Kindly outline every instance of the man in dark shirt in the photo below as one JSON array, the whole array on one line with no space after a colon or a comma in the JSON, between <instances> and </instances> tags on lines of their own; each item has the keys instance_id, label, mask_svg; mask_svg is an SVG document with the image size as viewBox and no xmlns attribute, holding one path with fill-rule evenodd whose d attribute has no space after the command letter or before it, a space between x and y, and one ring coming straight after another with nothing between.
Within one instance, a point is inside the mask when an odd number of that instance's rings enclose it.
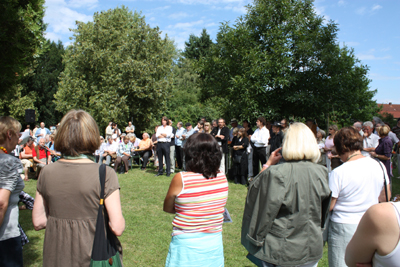
<instances>
[{"instance_id":1,"label":"man in dark shirt","mask_svg":"<svg viewBox=\"0 0 400 267\"><path fill-rule=\"evenodd\" d=\"M225 156L228 152L228 148L227 144L229 139L229 131L228 127L225 126L225 121L223 118L219 118L221 119L218 119L218 127L214 128L211 133L211 135L215 137L221 149L222 153L222 157L220 167L220 171L225 174Z\"/></svg>"},{"instance_id":2,"label":"man in dark shirt","mask_svg":"<svg viewBox=\"0 0 400 267\"><path fill-rule=\"evenodd\" d=\"M271 147L270 151L272 152L282 146L283 136L283 132L281 131L282 127L280 123L281 122L274 122L274 123L272 126L273 135L271 135L270 143Z\"/></svg>"}]
</instances>

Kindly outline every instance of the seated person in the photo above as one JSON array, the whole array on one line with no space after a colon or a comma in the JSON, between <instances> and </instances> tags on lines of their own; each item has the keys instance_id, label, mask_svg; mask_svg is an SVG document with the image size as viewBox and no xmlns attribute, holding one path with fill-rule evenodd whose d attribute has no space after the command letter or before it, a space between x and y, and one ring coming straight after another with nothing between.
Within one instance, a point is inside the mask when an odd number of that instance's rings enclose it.
<instances>
[{"instance_id":1,"label":"seated person","mask_svg":"<svg viewBox=\"0 0 400 267\"><path fill-rule=\"evenodd\" d=\"M106 158L106 164L107 166L110 165L111 161L112 158L116 158L117 157L117 153L118 145L115 141L114 143L112 137L108 137L108 141L106 145L104 147L104 153L102 154L100 154L99 160L99 164L101 164L103 163L103 159Z\"/></svg>"},{"instance_id":2,"label":"seated person","mask_svg":"<svg viewBox=\"0 0 400 267\"><path fill-rule=\"evenodd\" d=\"M101 135L100 137L100 145L98 149L94 152L95 160L96 163L98 163L100 158L100 155L104 154L104 149L107 144L107 143L104 142L104 139Z\"/></svg>"},{"instance_id":3,"label":"seated person","mask_svg":"<svg viewBox=\"0 0 400 267\"><path fill-rule=\"evenodd\" d=\"M142 137L144 138L139 142L139 150L138 152L141 157L142 157L143 161L142 165L141 170L145 170L148 162L148 159L151 157L152 153L152 143L148 133L143 133Z\"/></svg>"},{"instance_id":4,"label":"seated person","mask_svg":"<svg viewBox=\"0 0 400 267\"><path fill-rule=\"evenodd\" d=\"M29 138L23 149L23 151L21 151L19 157L23 166L24 174L25 175L24 180L27 181L28 179L28 172L29 168L33 166L33 154L32 156L33 151L35 148L33 140L35 140L31 137L29 137Z\"/></svg>"},{"instance_id":5,"label":"seated person","mask_svg":"<svg viewBox=\"0 0 400 267\"><path fill-rule=\"evenodd\" d=\"M128 160L130 159L131 155L131 153L134 149L133 144L129 142L129 138L128 136L124 136L123 139L123 143L120 144L118 149L117 152L117 158L115 162L114 167L115 172L117 172L117 170L118 166L122 163L120 162L123 161L125 166L125 174L129 173L128 172L129 167Z\"/></svg>"},{"instance_id":6,"label":"seated person","mask_svg":"<svg viewBox=\"0 0 400 267\"><path fill-rule=\"evenodd\" d=\"M32 152L33 160L36 164L36 178L38 177L41 169L42 168L48 164L52 163L51 162L51 154L45 146L45 138L41 138L39 141L37 147L36 145L34 149Z\"/></svg>"},{"instance_id":7,"label":"seated person","mask_svg":"<svg viewBox=\"0 0 400 267\"><path fill-rule=\"evenodd\" d=\"M52 161L54 162L60 158L61 157L61 153L56 151L55 152L54 145L54 140L55 136L56 135L52 134L48 136L50 141L45 145L50 149L50 152L52 157Z\"/></svg>"}]
</instances>

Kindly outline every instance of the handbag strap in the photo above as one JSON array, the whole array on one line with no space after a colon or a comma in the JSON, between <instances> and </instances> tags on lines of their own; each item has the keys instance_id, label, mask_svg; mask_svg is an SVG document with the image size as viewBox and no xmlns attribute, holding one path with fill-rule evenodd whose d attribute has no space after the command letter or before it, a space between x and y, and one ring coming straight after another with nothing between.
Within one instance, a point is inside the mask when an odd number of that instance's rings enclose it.
<instances>
[{"instance_id":1,"label":"handbag strap","mask_svg":"<svg viewBox=\"0 0 400 267\"><path fill-rule=\"evenodd\" d=\"M386 202L388 202L387 186L386 180L385 177L385 170L383 168L381 163L378 159L374 158L377 161L383 172L384 186L385 192Z\"/></svg>"},{"instance_id":2,"label":"handbag strap","mask_svg":"<svg viewBox=\"0 0 400 267\"><path fill-rule=\"evenodd\" d=\"M106 166L105 164L101 164L99 168L99 177L101 189L100 194L100 206L104 205L104 200L105 182L106 170Z\"/></svg>"}]
</instances>

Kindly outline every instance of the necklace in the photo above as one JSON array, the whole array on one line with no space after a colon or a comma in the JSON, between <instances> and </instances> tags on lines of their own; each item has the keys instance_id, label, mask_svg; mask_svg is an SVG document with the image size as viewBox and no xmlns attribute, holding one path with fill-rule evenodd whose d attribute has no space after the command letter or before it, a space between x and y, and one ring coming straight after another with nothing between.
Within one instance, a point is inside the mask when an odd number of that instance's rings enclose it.
<instances>
[{"instance_id":1,"label":"necklace","mask_svg":"<svg viewBox=\"0 0 400 267\"><path fill-rule=\"evenodd\" d=\"M357 154L354 154L348 157L346 161L346 162L350 160L351 158L362 154L358 153L355 153Z\"/></svg>"},{"instance_id":2,"label":"necklace","mask_svg":"<svg viewBox=\"0 0 400 267\"><path fill-rule=\"evenodd\" d=\"M3 150L5 154L8 154L7 149L1 146L0 145L0 149Z\"/></svg>"}]
</instances>

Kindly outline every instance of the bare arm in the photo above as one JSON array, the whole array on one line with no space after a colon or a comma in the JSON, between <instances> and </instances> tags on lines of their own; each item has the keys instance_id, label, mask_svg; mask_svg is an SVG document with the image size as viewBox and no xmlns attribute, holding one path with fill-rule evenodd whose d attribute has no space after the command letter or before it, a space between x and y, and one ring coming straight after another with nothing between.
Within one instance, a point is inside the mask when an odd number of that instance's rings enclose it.
<instances>
[{"instance_id":1,"label":"bare arm","mask_svg":"<svg viewBox=\"0 0 400 267\"><path fill-rule=\"evenodd\" d=\"M9 200L11 193L8 189L2 189L4 188L0 189L0 226L2 225L4 218L6 212L8 208Z\"/></svg>"},{"instance_id":2,"label":"bare arm","mask_svg":"<svg viewBox=\"0 0 400 267\"><path fill-rule=\"evenodd\" d=\"M362 218L352 239L347 246L345 258L346 264L351 267L354 266L371 266L373 256L375 252L381 255L388 255L396 246L398 241L399 231L397 220L392 204L386 203L375 205L368 209Z\"/></svg>"},{"instance_id":3,"label":"bare arm","mask_svg":"<svg viewBox=\"0 0 400 267\"><path fill-rule=\"evenodd\" d=\"M182 183L182 178L180 173L177 173L173 178L166 196L164 202L163 210L166 212L175 214L175 199L178 194L182 191L183 184Z\"/></svg>"},{"instance_id":4,"label":"bare arm","mask_svg":"<svg viewBox=\"0 0 400 267\"><path fill-rule=\"evenodd\" d=\"M384 187L381 192L379 197L378 198L379 202L386 202L386 198L385 189ZM390 186L388 183L386 188L388 195L388 199L390 202L391 196Z\"/></svg>"},{"instance_id":5,"label":"bare arm","mask_svg":"<svg viewBox=\"0 0 400 267\"><path fill-rule=\"evenodd\" d=\"M331 200L330 207L329 211L332 211L337 201L337 198L332 197Z\"/></svg>"},{"instance_id":6,"label":"bare arm","mask_svg":"<svg viewBox=\"0 0 400 267\"><path fill-rule=\"evenodd\" d=\"M47 222L48 213L47 208L45 201L42 196L37 190L36 193L34 205L32 213L32 220L35 230L38 231L46 228Z\"/></svg>"},{"instance_id":7,"label":"bare arm","mask_svg":"<svg viewBox=\"0 0 400 267\"><path fill-rule=\"evenodd\" d=\"M267 169L269 166L274 165L278 163L282 157L283 156L279 153L282 149L282 147L279 148L272 152L268 160L265 165L260 172L260 173Z\"/></svg>"},{"instance_id":8,"label":"bare arm","mask_svg":"<svg viewBox=\"0 0 400 267\"><path fill-rule=\"evenodd\" d=\"M114 192L105 199L105 207L107 211L109 218L109 224L111 231L117 236L121 236L125 228L125 220L122 214L122 211L120 199L120 194L119 190L115 190Z\"/></svg>"}]
</instances>

